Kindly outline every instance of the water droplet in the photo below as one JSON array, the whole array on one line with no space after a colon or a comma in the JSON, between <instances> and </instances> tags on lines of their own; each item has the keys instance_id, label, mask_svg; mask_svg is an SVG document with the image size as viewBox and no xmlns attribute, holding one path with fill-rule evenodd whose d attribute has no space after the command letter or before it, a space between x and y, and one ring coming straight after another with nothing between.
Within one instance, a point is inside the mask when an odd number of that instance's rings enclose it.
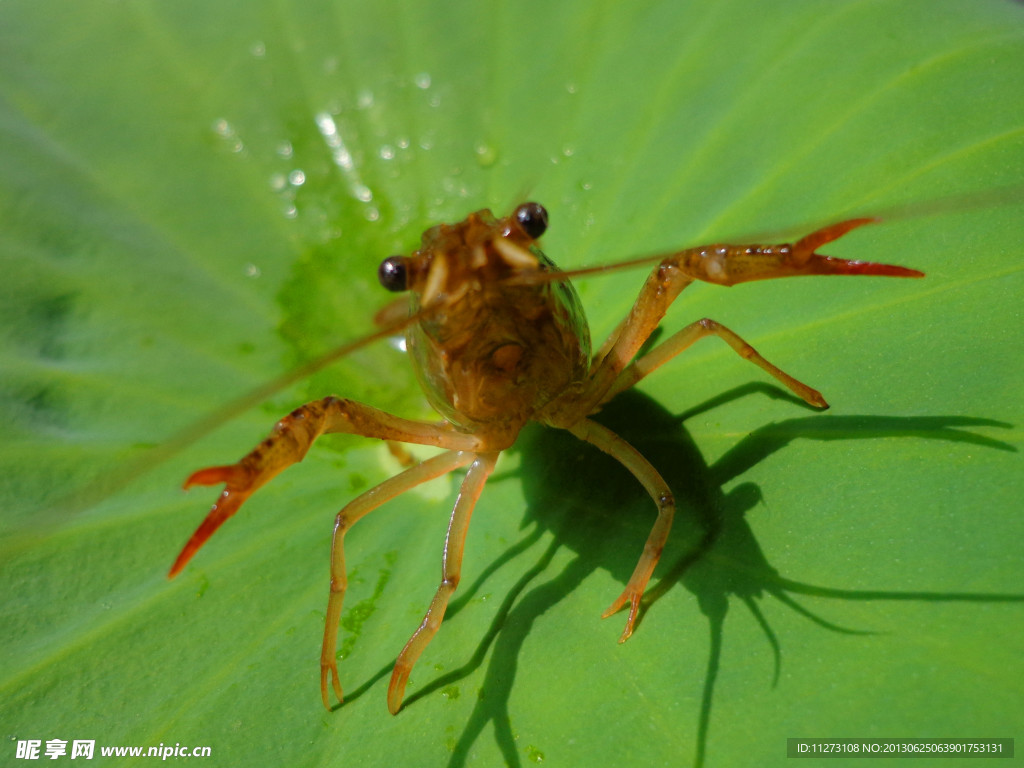
<instances>
[{"instance_id":1,"label":"water droplet","mask_svg":"<svg viewBox=\"0 0 1024 768\"><path fill-rule=\"evenodd\" d=\"M497 150L492 146L483 142L478 142L474 148L478 164L483 168L491 167L497 161Z\"/></svg>"},{"instance_id":2,"label":"water droplet","mask_svg":"<svg viewBox=\"0 0 1024 768\"><path fill-rule=\"evenodd\" d=\"M326 111L320 111L315 116L315 121L320 132L324 139L329 141L332 136L337 136L337 127L332 115Z\"/></svg>"},{"instance_id":3,"label":"water droplet","mask_svg":"<svg viewBox=\"0 0 1024 768\"><path fill-rule=\"evenodd\" d=\"M566 89L569 94L576 94L578 91L578 87L576 83L570 81L570 82L566 83Z\"/></svg>"},{"instance_id":4,"label":"water droplet","mask_svg":"<svg viewBox=\"0 0 1024 768\"><path fill-rule=\"evenodd\" d=\"M347 172L354 170L354 163L351 154L346 148L342 147L335 150L332 156L335 163L341 168Z\"/></svg>"},{"instance_id":5,"label":"water droplet","mask_svg":"<svg viewBox=\"0 0 1024 768\"><path fill-rule=\"evenodd\" d=\"M305 172L300 169L295 169L289 173L288 178L289 183L294 186L300 186L304 184L306 180Z\"/></svg>"},{"instance_id":6,"label":"water droplet","mask_svg":"<svg viewBox=\"0 0 1024 768\"><path fill-rule=\"evenodd\" d=\"M290 158L293 154L293 147L290 141L285 140L279 143L276 148L276 153L283 158Z\"/></svg>"},{"instance_id":7,"label":"water droplet","mask_svg":"<svg viewBox=\"0 0 1024 768\"><path fill-rule=\"evenodd\" d=\"M290 219L297 219L297 209L295 205L289 203L283 210L285 218Z\"/></svg>"},{"instance_id":8,"label":"water droplet","mask_svg":"<svg viewBox=\"0 0 1024 768\"><path fill-rule=\"evenodd\" d=\"M225 118L219 118L213 121L212 126L213 131L221 138L226 140L228 149L236 153L241 152L244 148L242 141L238 138L237 133L233 126Z\"/></svg>"},{"instance_id":9,"label":"water droplet","mask_svg":"<svg viewBox=\"0 0 1024 768\"><path fill-rule=\"evenodd\" d=\"M257 58L261 58L265 56L266 52L265 44L261 41L256 41L251 44L250 49L250 54Z\"/></svg>"},{"instance_id":10,"label":"water droplet","mask_svg":"<svg viewBox=\"0 0 1024 768\"><path fill-rule=\"evenodd\" d=\"M364 89L358 94L357 101L357 107L360 109L367 109L373 106L374 102L374 97L373 92L368 89Z\"/></svg>"},{"instance_id":11,"label":"water droplet","mask_svg":"<svg viewBox=\"0 0 1024 768\"><path fill-rule=\"evenodd\" d=\"M389 160L394 159L395 155L395 150L393 146L384 144L380 149L379 153L381 158L385 160Z\"/></svg>"},{"instance_id":12,"label":"water droplet","mask_svg":"<svg viewBox=\"0 0 1024 768\"><path fill-rule=\"evenodd\" d=\"M370 202L373 198L372 192L365 184L357 184L353 186L353 195L359 200L363 202Z\"/></svg>"},{"instance_id":13,"label":"water droplet","mask_svg":"<svg viewBox=\"0 0 1024 768\"><path fill-rule=\"evenodd\" d=\"M575 148L570 145L565 145L562 150L562 154L566 157L572 157L575 152Z\"/></svg>"},{"instance_id":14,"label":"water droplet","mask_svg":"<svg viewBox=\"0 0 1024 768\"><path fill-rule=\"evenodd\" d=\"M414 76L414 82L417 87L421 89L428 89L431 85L431 78L430 73L420 73Z\"/></svg>"},{"instance_id":15,"label":"water droplet","mask_svg":"<svg viewBox=\"0 0 1024 768\"><path fill-rule=\"evenodd\" d=\"M250 278L257 278L261 276L261 271L259 267L254 264L250 263L245 266L245 275Z\"/></svg>"},{"instance_id":16,"label":"water droplet","mask_svg":"<svg viewBox=\"0 0 1024 768\"><path fill-rule=\"evenodd\" d=\"M287 185L287 177L282 173L275 173L270 178L270 185L272 190L276 192L281 192Z\"/></svg>"}]
</instances>

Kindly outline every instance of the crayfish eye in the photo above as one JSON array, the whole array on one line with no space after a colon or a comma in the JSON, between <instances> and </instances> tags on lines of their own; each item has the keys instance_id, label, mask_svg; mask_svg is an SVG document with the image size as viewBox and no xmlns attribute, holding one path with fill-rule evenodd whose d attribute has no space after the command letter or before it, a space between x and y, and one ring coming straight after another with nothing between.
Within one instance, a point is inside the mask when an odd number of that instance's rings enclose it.
<instances>
[{"instance_id":1,"label":"crayfish eye","mask_svg":"<svg viewBox=\"0 0 1024 768\"><path fill-rule=\"evenodd\" d=\"M378 278L381 285L390 292L402 292L408 289L407 281L408 277L404 256L392 256L383 260L378 269Z\"/></svg>"},{"instance_id":2,"label":"crayfish eye","mask_svg":"<svg viewBox=\"0 0 1024 768\"><path fill-rule=\"evenodd\" d=\"M528 202L517 207L514 213L515 218L527 235L536 240L546 231L548 224L548 215L546 209L538 203Z\"/></svg>"}]
</instances>

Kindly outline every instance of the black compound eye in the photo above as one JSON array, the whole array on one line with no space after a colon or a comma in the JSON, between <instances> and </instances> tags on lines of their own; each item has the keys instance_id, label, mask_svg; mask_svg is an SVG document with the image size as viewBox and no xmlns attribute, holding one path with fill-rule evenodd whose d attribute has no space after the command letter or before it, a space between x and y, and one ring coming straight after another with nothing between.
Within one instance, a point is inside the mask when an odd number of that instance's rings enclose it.
<instances>
[{"instance_id":1,"label":"black compound eye","mask_svg":"<svg viewBox=\"0 0 1024 768\"><path fill-rule=\"evenodd\" d=\"M546 231L548 224L548 215L546 210L541 204L530 202L522 204L516 208L514 215L517 221L528 236L534 239L538 238Z\"/></svg>"},{"instance_id":2,"label":"black compound eye","mask_svg":"<svg viewBox=\"0 0 1024 768\"><path fill-rule=\"evenodd\" d=\"M378 269L378 278L381 285L390 292L401 292L407 290L407 281L408 277L404 256L392 256L383 260Z\"/></svg>"}]
</instances>

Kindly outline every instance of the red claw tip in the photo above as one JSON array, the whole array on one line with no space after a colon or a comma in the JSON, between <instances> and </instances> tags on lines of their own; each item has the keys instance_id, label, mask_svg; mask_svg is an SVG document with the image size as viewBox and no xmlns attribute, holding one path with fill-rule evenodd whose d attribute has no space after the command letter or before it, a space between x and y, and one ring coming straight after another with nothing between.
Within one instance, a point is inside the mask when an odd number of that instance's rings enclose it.
<instances>
[{"instance_id":1,"label":"red claw tip","mask_svg":"<svg viewBox=\"0 0 1024 768\"><path fill-rule=\"evenodd\" d=\"M814 253L803 270L803 274L814 275L835 275L876 276L910 278L920 278L926 276L923 272L905 267L887 264L856 260L850 260Z\"/></svg>"},{"instance_id":2,"label":"red claw tip","mask_svg":"<svg viewBox=\"0 0 1024 768\"><path fill-rule=\"evenodd\" d=\"M167 577L169 580L175 578L181 571L191 557L192 553L190 551L186 557L186 552L184 549L178 556L168 572Z\"/></svg>"},{"instance_id":3,"label":"red claw tip","mask_svg":"<svg viewBox=\"0 0 1024 768\"><path fill-rule=\"evenodd\" d=\"M205 486L215 485L223 483L235 483L243 477L244 471L237 465L217 466L204 468L192 473L185 481L182 487L186 490L196 485Z\"/></svg>"}]
</instances>

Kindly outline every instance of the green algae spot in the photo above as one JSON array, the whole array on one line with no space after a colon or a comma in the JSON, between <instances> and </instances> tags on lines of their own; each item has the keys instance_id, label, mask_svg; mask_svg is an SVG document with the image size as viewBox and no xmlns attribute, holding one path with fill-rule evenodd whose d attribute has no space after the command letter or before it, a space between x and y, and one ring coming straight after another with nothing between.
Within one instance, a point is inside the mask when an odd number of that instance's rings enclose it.
<instances>
[{"instance_id":1,"label":"green algae spot","mask_svg":"<svg viewBox=\"0 0 1024 768\"><path fill-rule=\"evenodd\" d=\"M341 619L341 626L348 634L341 643L336 655L339 660L348 656L352 651L361 634L363 625L373 614L378 600L381 596L391 576L391 569L397 557L397 552L392 551L384 554L384 559L387 567L380 569L373 593L370 597L356 603L345 612Z\"/></svg>"},{"instance_id":2,"label":"green algae spot","mask_svg":"<svg viewBox=\"0 0 1024 768\"><path fill-rule=\"evenodd\" d=\"M441 693L447 700L454 701L458 699L461 691L457 685L451 685L441 689Z\"/></svg>"}]
</instances>

